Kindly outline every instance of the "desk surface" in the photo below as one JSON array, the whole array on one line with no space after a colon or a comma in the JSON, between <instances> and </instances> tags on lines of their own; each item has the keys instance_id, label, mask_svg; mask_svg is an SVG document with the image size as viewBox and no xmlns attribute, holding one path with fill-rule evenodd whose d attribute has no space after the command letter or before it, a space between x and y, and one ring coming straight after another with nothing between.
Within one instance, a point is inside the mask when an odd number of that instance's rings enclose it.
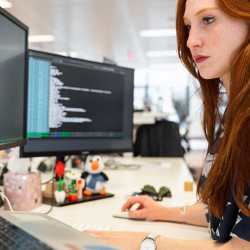
<instances>
[{"instance_id":1,"label":"desk surface","mask_svg":"<svg viewBox=\"0 0 250 250\"><path fill-rule=\"evenodd\" d=\"M210 239L207 228L192 226L183 224L162 222L138 221L134 220L114 218L113 215L120 211L122 205L125 201L126 197L136 191L140 191L145 184L153 185L157 190L162 186L168 186L172 192L172 198L164 198L161 203L167 206L179 206L185 202L192 205L196 200L196 195L195 193L196 185L193 192L184 192L184 181L192 181L192 177L183 159L179 158L130 158L125 159L117 158L117 161L125 165L129 165L134 162L135 166L127 167L124 166L114 170L106 169L104 172L108 175L109 179L106 185L107 191L116 195L112 198L108 198L66 206L53 208L49 215L67 224L71 225L76 222L87 224L110 225L113 231L139 231L159 233L169 237L187 239ZM46 212L51 207L44 204L33 211L40 212ZM142 168L137 166L142 164Z\"/></svg>"}]
</instances>

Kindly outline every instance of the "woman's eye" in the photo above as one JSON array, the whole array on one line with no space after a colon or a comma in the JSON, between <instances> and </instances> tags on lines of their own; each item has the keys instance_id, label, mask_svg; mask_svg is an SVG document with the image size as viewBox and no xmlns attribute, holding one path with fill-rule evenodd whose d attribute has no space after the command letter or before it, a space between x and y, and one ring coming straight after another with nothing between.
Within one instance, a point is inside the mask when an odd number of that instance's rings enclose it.
<instances>
[{"instance_id":1,"label":"woman's eye","mask_svg":"<svg viewBox=\"0 0 250 250\"><path fill-rule=\"evenodd\" d=\"M187 31L189 32L191 29L191 25L185 25Z\"/></svg>"},{"instance_id":2,"label":"woman's eye","mask_svg":"<svg viewBox=\"0 0 250 250\"><path fill-rule=\"evenodd\" d=\"M209 24L213 22L214 20L214 18L212 17L206 17L202 19L205 24Z\"/></svg>"}]
</instances>

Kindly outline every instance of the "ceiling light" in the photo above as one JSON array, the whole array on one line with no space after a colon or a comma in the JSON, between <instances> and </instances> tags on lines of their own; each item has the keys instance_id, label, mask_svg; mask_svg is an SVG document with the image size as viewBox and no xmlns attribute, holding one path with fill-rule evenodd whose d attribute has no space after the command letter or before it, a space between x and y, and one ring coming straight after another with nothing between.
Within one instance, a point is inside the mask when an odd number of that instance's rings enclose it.
<instances>
[{"instance_id":1,"label":"ceiling light","mask_svg":"<svg viewBox=\"0 0 250 250\"><path fill-rule=\"evenodd\" d=\"M58 54L64 56L68 56L76 58L78 57L78 53L75 51L65 52L67 51L61 51L59 52L55 52Z\"/></svg>"},{"instance_id":2,"label":"ceiling light","mask_svg":"<svg viewBox=\"0 0 250 250\"><path fill-rule=\"evenodd\" d=\"M32 43L47 42L51 42L55 40L55 37L52 35L30 35L29 38L29 42Z\"/></svg>"},{"instance_id":3,"label":"ceiling light","mask_svg":"<svg viewBox=\"0 0 250 250\"><path fill-rule=\"evenodd\" d=\"M149 57L164 57L177 56L177 51L175 50L162 50L160 51L150 51L146 52L146 56Z\"/></svg>"},{"instance_id":4,"label":"ceiling light","mask_svg":"<svg viewBox=\"0 0 250 250\"><path fill-rule=\"evenodd\" d=\"M176 36L176 29L159 29L157 30L144 30L140 31L140 36L145 37L163 37L172 36Z\"/></svg>"},{"instance_id":5,"label":"ceiling light","mask_svg":"<svg viewBox=\"0 0 250 250\"><path fill-rule=\"evenodd\" d=\"M55 53L63 56L68 56L68 53L66 52L61 51L63 52L57 52Z\"/></svg>"},{"instance_id":6,"label":"ceiling light","mask_svg":"<svg viewBox=\"0 0 250 250\"><path fill-rule=\"evenodd\" d=\"M70 57L74 57L74 58L78 57L78 53L75 51L70 51L69 54Z\"/></svg>"},{"instance_id":7,"label":"ceiling light","mask_svg":"<svg viewBox=\"0 0 250 250\"><path fill-rule=\"evenodd\" d=\"M12 3L6 0L0 0L0 6L3 8L11 8L12 7Z\"/></svg>"}]
</instances>

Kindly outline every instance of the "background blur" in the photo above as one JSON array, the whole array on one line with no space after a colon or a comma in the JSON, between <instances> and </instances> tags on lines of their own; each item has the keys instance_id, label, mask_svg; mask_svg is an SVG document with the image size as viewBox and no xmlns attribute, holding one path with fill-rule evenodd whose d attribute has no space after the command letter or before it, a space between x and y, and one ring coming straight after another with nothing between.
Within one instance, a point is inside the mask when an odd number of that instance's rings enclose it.
<instances>
[{"instance_id":1,"label":"background blur","mask_svg":"<svg viewBox=\"0 0 250 250\"><path fill-rule=\"evenodd\" d=\"M182 133L187 135L190 140L191 149L203 152L206 147L200 124L200 116L201 104L196 95L194 95L193 80L178 59L176 49L175 20L176 0L0 0L0 6L4 7L29 27L29 48L49 52L62 54L68 56L97 61L115 63L120 66L130 67L135 69L134 109L136 114L142 111L149 111L154 114L173 114L174 119L180 121Z\"/></svg>"}]
</instances>

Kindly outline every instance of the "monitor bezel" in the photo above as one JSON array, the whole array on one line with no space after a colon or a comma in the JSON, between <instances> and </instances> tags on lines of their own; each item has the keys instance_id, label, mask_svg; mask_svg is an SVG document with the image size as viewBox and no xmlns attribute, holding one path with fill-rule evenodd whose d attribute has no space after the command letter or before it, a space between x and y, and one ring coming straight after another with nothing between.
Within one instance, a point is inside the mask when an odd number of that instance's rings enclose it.
<instances>
[{"instance_id":1,"label":"monitor bezel","mask_svg":"<svg viewBox=\"0 0 250 250\"><path fill-rule=\"evenodd\" d=\"M127 108L129 108L131 113L131 127L129 128L130 132L130 142L131 140L130 146L124 147L122 147L118 149L110 149L100 148L95 150L91 149L91 150L86 149L80 150L67 150L65 151L61 150L50 152L48 151L44 152L28 152L24 150L24 146L20 148L20 156L23 157L32 157L49 156L53 156L62 157L68 155L94 154L113 153L133 152L133 100L134 78L134 69L111 64L87 60L79 58L75 58L54 53L29 49L28 52L28 58L30 57L30 53L40 53L49 56L54 56L66 59L67 60L72 60L82 62L84 62L96 65L104 66L126 70L130 70L132 74L131 75L133 79L130 91L131 91L131 99L132 97L131 106ZM61 139L62 142L67 140L67 138ZM41 139L32 139L35 140L41 140L45 139L46 140L45 138ZM27 144L29 144L29 139L27 139ZM81 140L85 140L83 139L78 139ZM26 119L27 121L27 116Z\"/></svg>"},{"instance_id":2,"label":"monitor bezel","mask_svg":"<svg viewBox=\"0 0 250 250\"><path fill-rule=\"evenodd\" d=\"M28 39L29 27L22 22L10 13L4 9L0 7L0 14L4 16L8 19L13 23L23 29L26 35L25 36L25 54L24 52L25 58L24 77L24 101L23 106L24 104L23 115L23 128L22 139L15 140L11 140L4 142L0 142L0 150L3 150L8 149L14 147L22 146L26 144L26 128L27 122L26 124L27 116L26 112L27 106L27 92L28 82L27 84L28 78Z\"/></svg>"}]
</instances>

